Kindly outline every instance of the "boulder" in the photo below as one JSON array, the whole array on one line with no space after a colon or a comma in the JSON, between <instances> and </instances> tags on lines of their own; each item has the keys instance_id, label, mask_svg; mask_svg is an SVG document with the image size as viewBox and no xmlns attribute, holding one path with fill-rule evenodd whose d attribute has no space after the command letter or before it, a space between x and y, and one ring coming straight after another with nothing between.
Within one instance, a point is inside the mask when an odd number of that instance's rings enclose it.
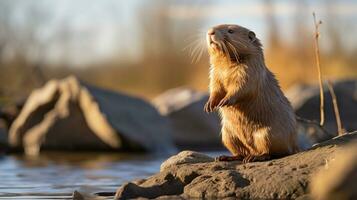
<instances>
[{"instance_id":1,"label":"boulder","mask_svg":"<svg viewBox=\"0 0 357 200\"><path fill-rule=\"evenodd\" d=\"M357 130L357 124L355 119L357 119L357 80L342 80L333 83L333 85L337 100L342 123L344 129L348 132L352 131ZM286 94L292 104L295 111L298 116L306 119L313 120L319 122L320 120L320 99L319 88L318 86L300 85L296 85L289 89ZM325 122L324 127L328 132L333 133L337 133L337 128L334 110L331 96L326 86L324 88Z\"/></svg>"},{"instance_id":2,"label":"boulder","mask_svg":"<svg viewBox=\"0 0 357 200\"><path fill-rule=\"evenodd\" d=\"M172 130L167 120L160 115L155 108L141 99L97 88L79 81L74 77L71 76L62 80L51 80L45 86L32 92L20 113L10 128L9 135L9 143L13 149L24 149L27 154L37 154L42 150L103 150L132 151L171 152L174 150L172 140L170 136Z\"/></svg>"},{"instance_id":3,"label":"boulder","mask_svg":"<svg viewBox=\"0 0 357 200\"><path fill-rule=\"evenodd\" d=\"M324 167L320 170L316 176L312 178L311 188L313 199L320 200L332 200L336 199L343 200L357 199L357 192L356 188L357 184L357 144L351 144L351 145L343 149L335 155L335 159L329 160Z\"/></svg>"},{"instance_id":4,"label":"boulder","mask_svg":"<svg viewBox=\"0 0 357 200\"><path fill-rule=\"evenodd\" d=\"M192 199L196 198L211 199L221 199L225 198L234 199L307 199L310 197L309 190L310 179L323 167L339 156L338 152L348 143L357 142L357 131L340 136L319 144L315 145L312 149L282 158L263 162L256 162L243 164L239 161L229 162L216 162L211 158L205 155L195 152L182 152L177 155L170 158L161 166L160 172L148 178L135 181L124 184L118 189L115 198L116 199L154 198L163 199ZM355 179L351 186L343 185L340 187L346 187L355 186ZM344 162L355 162L351 159Z\"/></svg>"},{"instance_id":5,"label":"boulder","mask_svg":"<svg viewBox=\"0 0 357 200\"><path fill-rule=\"evenodd\" d=\"M219 149L223 148L220 137L220 132L221 126L219 117L217 113L206 113L203 108L208 99L208 95L202 92L198 92L191 89L181 87L169 90L159 96L153 100L153 103L162 115L167 117L170 121L173 128L173 138L177 146L182 149L186 148L195 149Z\"/></svg>"},{"instance_id":6,"label":"boulder","mask_svg":"<svg viewBox=\"0 0 357 200\"><path fill-rule=\"evenodd\" d=\"M298 145L301 150L306 150L312 147L314 144L319 143L325 141L334 137L334 135L327 131L316 122L304 119L298 118L297 121Z\"/></svg>"}]
</instances>

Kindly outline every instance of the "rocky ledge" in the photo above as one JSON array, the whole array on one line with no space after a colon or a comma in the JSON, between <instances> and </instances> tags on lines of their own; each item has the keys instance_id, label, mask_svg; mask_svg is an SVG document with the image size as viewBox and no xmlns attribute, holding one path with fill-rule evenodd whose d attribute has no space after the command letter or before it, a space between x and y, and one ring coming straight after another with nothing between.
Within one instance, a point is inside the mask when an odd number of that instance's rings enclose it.
<instances>
[{"instance_id":1,"label":"rocky ledge","mask_svg":"<svg viewBox=\"0 0 357 200\"><path fill-rule=\"evenodd\" d=\"M233 199L306 199L324 197L333 197L327 193L333 192L335 197L342 191L343 197L356 197L356 191L353 191L353 185L356 185L356 171L357 173L356 150L357 132L352 132L344 135L316 145L312 148L303 152L279 159L262 162L256 162L244 164L238 161L234 162L215 162L213 158L200 153L189 151L184 151L170 158L161 165L160 172L146 179L138 180L124 184L117 190L115 199L155 198L162 199L186 199L197 198L214 199L218 198ZM313 180L317 178L323 179L330 174L334 176L327 179L334 181ZM353 184L350 191L340 186ZM315 173L328 174L325 176L315 176ZM341 152L349 148L349 154ZM349 165L346 167L334 166L336 165ZM348 143L355 143L352 145L345 145ZM328 172L329 169L335 172L333 173ZM319 190L319 188L324 188L324 190ZM317 188L314 192L313 188Z\"/></svg>"}]
</instances>

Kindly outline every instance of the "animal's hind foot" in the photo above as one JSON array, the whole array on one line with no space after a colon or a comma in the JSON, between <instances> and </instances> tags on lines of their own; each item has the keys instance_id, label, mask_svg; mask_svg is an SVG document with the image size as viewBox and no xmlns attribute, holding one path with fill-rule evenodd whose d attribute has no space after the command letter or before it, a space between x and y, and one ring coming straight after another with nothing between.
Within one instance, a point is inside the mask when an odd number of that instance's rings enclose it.
<instances>
[{"instance_id":1,"label":"animal's hind foot","mask_svg":"<svg viewBox=\"0 0 357 200\"><path fill-rule=\"evenodd\" d=\"M262 155L251 155L247 156L243 159L243 163L255 162L264 161L271 159L271 156L266 154Z\"/></svg>"},{"instance_id":2,"label":"animal's hind foot","mask_svg":"<svg viewBox=\"0 0 357 200\"><path fill-rule=\"evenodd\" d=\"M215 161L242 161L243 159L243 157L241 156L230 156L222 155L217 157L216 156Z\"/></svg>"}]
</instances>

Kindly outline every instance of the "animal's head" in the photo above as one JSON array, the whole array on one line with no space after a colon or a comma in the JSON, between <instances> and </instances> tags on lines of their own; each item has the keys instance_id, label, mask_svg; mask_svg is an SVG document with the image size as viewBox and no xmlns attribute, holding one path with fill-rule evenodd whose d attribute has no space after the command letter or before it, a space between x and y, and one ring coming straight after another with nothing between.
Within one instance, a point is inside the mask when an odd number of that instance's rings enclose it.
<instances>
[{"instance_id":1,"label":"animal's head","mask_svg":"<svg viewBox=\"0 0 357 200\"><path fill-rule=\"evenodd\" d=\"M223 57L233 62L243 62L246 58L262 53L262 49L260 41L256 37L255 33L246 28L242 27L238 25L228 24L223 24L212 27L208 30L206 35L207 41L208 51L211 58L221 58Z\"/></svg>"}]
</instances>

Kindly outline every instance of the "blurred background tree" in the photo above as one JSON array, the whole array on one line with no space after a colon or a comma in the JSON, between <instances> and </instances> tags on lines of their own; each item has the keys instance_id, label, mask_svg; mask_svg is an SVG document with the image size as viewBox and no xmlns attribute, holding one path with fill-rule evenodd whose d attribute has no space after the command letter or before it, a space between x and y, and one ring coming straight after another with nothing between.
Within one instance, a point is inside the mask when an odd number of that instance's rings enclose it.
<instances>
[{"instance_id":1,"label":"blurred background tree","mask_svg":"<svg viewBox=\"0 0 357 200\"><path fill-rule=\"evenodd\" d=\"M197 62L192 62L191 51L200 46L190 45L191 43L204 44L205 32L209 26L221 23L233 23L240 24L254 30L264 43L267 65L275 72L284 90L296 83L316 83L316 77L313 49L313 25L311 13L315 10L324 23L321 30L322 58L323 73L330 78L345 78L356 77L357 41L354 37L356 33L357 3L353 1L338 1L324 0L311 2L294 0L288 1L259 0L253 1L203 1L155 0L117 1L113 0L91 1L20 0L0 0L0 104L7 104L26 97L32 89L40 86L47 80L74 74L84 81L102 87L137 95L149 99L170 88L184 85L203 91L207 90L208 78L208 58L205 53Z\"/></svg>"}]
</instances>

